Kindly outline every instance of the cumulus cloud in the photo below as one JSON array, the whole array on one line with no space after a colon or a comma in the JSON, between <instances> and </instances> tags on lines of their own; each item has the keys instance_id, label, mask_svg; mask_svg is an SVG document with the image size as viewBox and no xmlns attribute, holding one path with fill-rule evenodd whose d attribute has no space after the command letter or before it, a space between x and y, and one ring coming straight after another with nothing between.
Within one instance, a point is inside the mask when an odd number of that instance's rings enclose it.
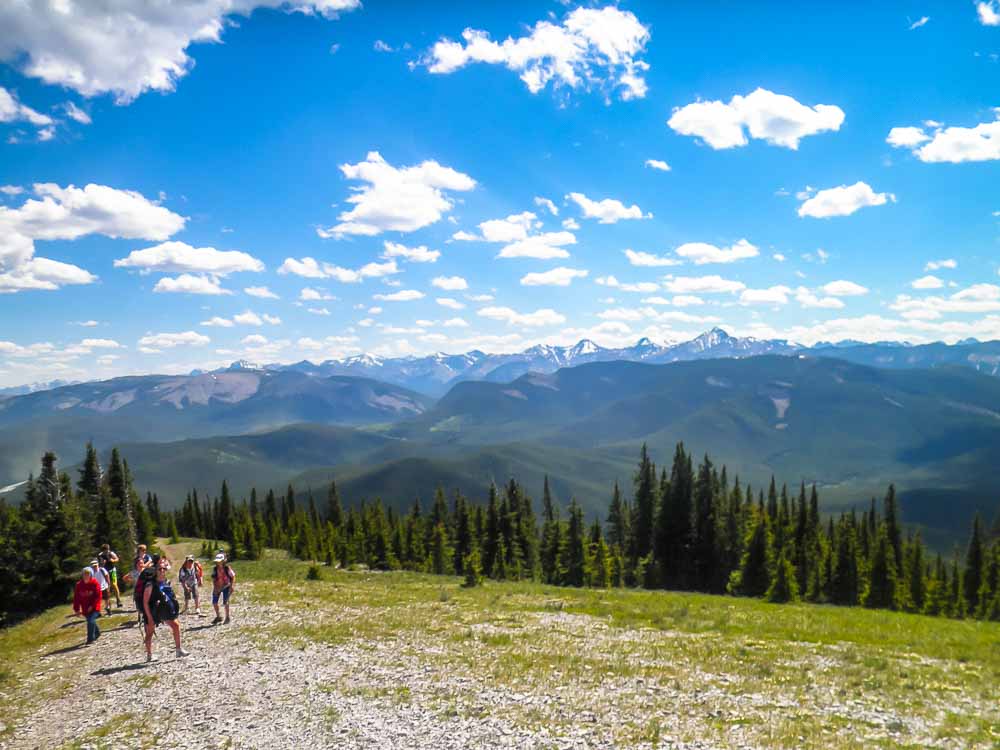
<instances>
[{"instance_id":1,"label":"cumulus cloud","mask_svg":"<svg viewBox=\"0 0 1000 750\"><path fill-rule=\"evenodd\" d=\"M540 207L547 209L551 215L558 216L559 210L553 201L544 197L536 197L534 199L535 204Z\"/></svg>"},{"instance_id":2,"label":"cumulus cloud","mask_svg":"<svg viewBox=\"0 0 1000 750\"><path fill-rule=\"evenodd\" d=\"M153 288L154 293L179 293L209 295L229 295L233 292L221 287L218 277L202 275L182 274L176 277L165 277L160 279Z\"/></svg>"},{"instance_id":3,"label":"cumulus cloud","mask_svg":"<svg viewBox=\"0 0 1000 750\"><path fill-rule=\"evenodd\" d=\"M663 285L666 290L678 294L725 293L735 293L743 291L747 287L744 283L733 280L725 279L717 275L698 277L670 277L665 280Z\"/></svg>"},{"instance_id":4,"label":"cumulus cloud","mask_svg":"<svg viewBox=\"0 0 1000 750\"><path fill-rule=\"evenodd\" d=\"M569 194L567 198L573 200L581 209L585 218L597 218L601 224L612 224L622 220L652 218L652 213L644 214L637 204L627 207L620 200L608 198L596 201L590 199L582 193L574 192Z\"/></svg>"},{"instance_id":5,"label":"cumulus cloud","mask_svg":"<svg viewBox=\"0 0 1000 750\"><path fill-rule=\"evenodd\" d=\"M401 272L394 259L381 263L370 262L358 269L349 269L325 262L321 262L311 257L305 257L301 259L286 258L278 269L278 273L282 275L292 274L305 278L320 279L331 278L343 283L358 283L367 278L377 278L391 275Z\"/></svg>"},{"instance_id":6,"label":"cumulus cloud","mask_svg":"<svg viewBox=\"0 0 1000 750\"><path fill-rule=\"evenodd\" d=\"M994 108L995 121L982 123L972 127L944 127L937 123L929 135L923 128L910 126L892 128L886 140L891 145L898 148L908 148L921 161L931 163L940 162L955 163L988 161L1000 159L1000 108Z\"/></svg>"},{"instance_id":7,"label":"cumulus cloud","mask_svg":"<svg viewBox=\"0 0 1000 750\"><path fill-rule=\"evenodd\" d=\"M215 316L200 323L201 326L210 327L219 327L230 328L235 325L233 321L227 318Z\"/></svg>"},{"instance_id":8,"label":"cumulus cloud","mask_svg":"<svg viewBox=\"0 0 1000 750\"><path fill-rule=\"evenodd\" d=\"M38 183L33 186L34 198L29 198L18 208L0 206L0 290L10 292L26 289L56 289L65 284L85 284L97 280L95 276L77 266L34 256L36 241L57 240L74 240L89 234L99 234L114 238L163 240L183 228L186 220L135 192L93 184L80 188L71 185L63 187L50 183Z\"/></svg>"},{"instance_id":9,"label":"cumulus cloud","mask_svg":"<svg viewBox=\"0 0 1000 750\"><path fill-rule=\"evenodd\" d=\"M457 276L446 277L440 276L433 279L431 283L433 287L448 291L458 291L468 289L468 283L463 277Z\"/></svg>"},{"instance_id":10,"label":"cumulus cloud","mask_svg":"<svg viewBox=\"0 0 1000 750\"><path fill-rule=\"evenodd\" d=\"M407 261L417 263L433 263L437 261L441 255L440 251L434 250L428 250L427 246L408 247L403 244L385 241L384 246L383 258L401 258Z\"/></svg>"},{"instance_id":11,"label":"cumulus cloud","mask_svg":"<svg viewBox=\"0 0 1000 750\"><path fill-rule=\"evenodd\" d=\"M469 327L468 322L461 318L456 317L443 321L442 326L448 328L465 328Z\"/></svg>"},{"instance_id":12,"label":"cumulus cloud","mask_svg":"<svg viewBox=\"0 0 1000 750\"><path fill-rule=\"evenodd\" d=\"M734 95L728 104L720 100L700 101L675 109L667 125L679 134L698 137L714 150L746 146L750 138L763 140L770 144L797 150L801 139L824 131L838 131L845 118L843 110L833 105L820 104L813 106L803 105L790 96L777 94L760 87L747 96Z\"/></svg>"},{"instance_id":13,"label":"cumulus cloud","mask_svg":"<svg viewBox=\"0 0 1000 750\"><path fill-rule=\"evenodd\" d=\"M244 325L262 326L266 323L273 325L279 325L282 320L278 317L266 314L260 315L252 311L248 310L243 313L233 316L233 322L237 324Z\"/></svg>"},{"instance_id":14,"label":"cumulus cloud","mask_svg":"<svg viewBox=\"0 0 1000 750\"><path fill-rule=\"evenodd\" d=\"M983 313L1000 311L1000 286L982 283L970 286L947 297L936 296L914 297L907 295L898 295L889 307L894 311L909 319L934 320L947 313Z\"/></svg>"},{"instance_id":15,"label":"cumulus cloud","mask_svg":"<svg viewBox=\"0 0 1000 750\"><path fill-rule=\"evenodd\" d=\"M819 287L824 294L834 297L861 296L868 293L869 289L852 281L844 280L836 280Z\"/></svg>"},{"instance_id":16,"label":"cumulus cloud","mask_svg":"<svg viewBox=\"0 0 1000 750\"><path fill-rule=\"evenodd\" d=\"M513 242L503 247L496 258L528 258L545 260L569 258L569 253L562 246L576 243L576 237L571 232L560 231L558 232L547 232L530 236L525 239Z\"/></svg>"},{"instance_id":17,"label":"cumulus cloud","mask_svg":"<svg viewBox=\"0 0 1000 750\"><path fill-rule=\"evenodd\" d=\"M425 161L415 166L397 168L391 165L376 151L368 153L365 161L354 164L342 164L340 168L346 179L363 182L346 201L354 207L338 215L339 223L330 228L317 230L321 237L341 237L347 235L375 236L385 231L411 232L439 221L453 206L452 200L446 196L446 191L470 191L476 186L476 181L467 175L432 160Z\"/></svg>"},{"instance_id":18,"label":"cumulus cloud","mask_svg":"<svg viewBox=\"0 0 1000 750\"><path fill-rule=\"evenodd\" d=\"M675 250L676 254L693 262L697 265L716 263L730 263L759 256L758 248L745 239L741 239L729 247L718 247L712 244L696 242L683 244Z\"/></svg>"},{"instance_id":19,"label":"cumulus cloud","mask_svg":"<svg viewBox=\"0 0 1000 750\"><path fill-rule=\"evenodd\" d=\"M334 298L329 294L324 291L315 289L310 287L305 287L300 291L299 299L303 301L313 301L330 300Z\"/></svg>"},{"instance_id":20,"label":"cumulus cloud","mask_svg":"<svg viewBox=\"0 0 1000 750\"><path fill-rule=\"evenodd\" d=\"M203 273L215 276L223 276L238 272L262 272L265 267L261 261L242 251L221 251L211 247L194 247L182 241L168 241L149 248L132 251L127 257L114 260L114 267L138 269L143 272L180 273Z\"/></svg>"},{"instance_id":21,"label":"cumulus cloud","mask_svg":"<svg viewBox=\"0 0 1000 750\"><path fill-rule=\"evenodd\" d=\"M796 301L804 308L833 309L841 309L845 307L844 301L831 296L820 297L812 291L805 287L800 286L796 289L795 296Z\"/></svg>"},{"instance_id":22,"label":"cumulus cloud","mask_svg":"<svg viewBox=\"0 0 1000 750\"><path fill-rule=\"evenodd\" d=\"M976 4L977 13L979 21L982 25L989 26L1000 26L1000 1L996 0L983 0Z\"/></svg>"},{"instance_id":23,"label":"cumulus cloud","mask_svg":"<svg viewBox=\"0 0 1000 750\"><path fill-rule=\"evenodd\" d=\"M752 305L761 304L782 305L787 304L789 295L794 291L785 285L776 285L768 288L758 289L749 288L742 291L739 300L741 305Z\"/></svg>"},{"instance_id":24,"label":"cumulus cloud","mask_svg":"<svg viewBox=\"0 0 1000 750\"><path fill-rule=\"evenodd\" d=\"M584 278L590 273L586 270L575 269L564 267L557 267L545 272L539 272L529 273L521 278L520 283L523 286L555 286L564 287L569 286L574 279L579 278Z\"/></svg>"},{"instance_id":25,"label":"cumulus cloud","mask_svg":"<svg viewBox=\"0 0 1000 750\"><path fill-rule=\"evenodd\" d=\"M851 186L843 185L833 188L821 190L801 204L797 212L800 217L826 218L840 216L848 216L865 207L883 205L890 201L895 203L896 197L890 193L876 193L867 183L860 181Z\"/></svg>"},{"instance_id":26,"label":"cumulus cloud","mask_svg":"<svg viewBox=\"0 0 1000 750\"><path fill-rule=\"evenodd\" d=\"M232 24L230 15L248 16L257 8L275 8L332 18L338 13L360 6L360 0L201 0L171 6L168 13L160 4L139 0L121 0L111 3L69 2L49 2L45 0L0 3L0 59L15 63L24 74L54 85L70 88L88 97L111 92L119 104L126 104L147 90L166 92L174 90L176 83L192 69L194 62L187 51L192 43L221 43L223 30Z\"/></svg>"},{"instance_id":27,"label":"cumulus cloud","mask_svg":"<svg viewBox=\"0 0 1000 750\"><path fill-rule=\"evenodd\" d=\"M92 124L92 119L88 113L80 108L73 101L67 101L63 106L63 108L69 118L80 124L87 125Z\"/></svg>"},{"instance_id":28,"label":"cumulus cloud","mask_svg":"<svg viewBox=\"0 0 1000 750\"><path fill-rule=\"evenodd\" d=\"M683 262L675 258L657 255L640 251L634 251L626 248L623 252L632 266L641 267L664 267L680 265Z\"/></svg>"},{"instance_id":29,"label":"cumulus cloud","mask_svg":"<svg viewBox=\"0 0 1000 750\"><path fill-rule=\"evenodd\" d=\"M939 289L944 287L944 282L939 278L933 275L926 275L911 282L911 287L918 290L926 290Z\"/></svg>"},{"instance_id":30,"label":"cumulus cloud","mask_svg":"<svg viewBox=\"0 0 1000 750\"><path fill-rule=\"evenodd\" d=\"M651 293L659 290L659 284L652 282L647 282L625 283L621 282L613 275L595 278L595 284L620 290L625 292L644 293Z\"/></svg>"},{"instance_id":31,"label":"cumulus cloud","mask_svg":"<svg viewBox=\"0 0 1000 750\"><path fill-rule=\"evenodd\" d=\"M567 14L561 24L539 20L526 36L508 37L501 43L492 40L486 31L466 28L462 34L463 42L442 38L418 61L434 74L448 74L472 63L500 64L517 73L533 95L540 92L550 83L555 87L563 87L614 91L624 100L645 97L647 85L643 75L649 66L640 58L650 37L649 31L632 13L609 6L601 9L578 8Z\"/></svg>"},{"instance_id":32,"label":"cumulus cloud","mask_svg":"<svg viewBox=\"0 0 1000 750\"><path fill-rule=\"evenodd\" d=\"M538 327L563 324L566 320L565 316L551 309L540 309L530 313L520 313L508 307L491 306L477 310L477 315L489 319L504 322L510 325L526 327Z\"/></svg>"},{"instance_id":33,"label":"cumulus cloud","mask_svg":"<svg viewBox=\"0 0 1000 750\"><path fill-rule=\"evenodd\" d=\"M244 288L244 293L250 296L262 299L279 299L279 296L273 292L266 286L256 286Z\"/></svg>"},{"instance_id":34,"label":"cumulus cloud","mask_svg":"<svg viewBox=\"0 0 1000 750\"><path fill-rule=\"evenodd\" d=\"M377 294L373 295L374 299L388 302L411 301L418 300L424 298L425 294L417 290L400 290L400 291L388 294Z\"/></svg>"},{"instance_id":35,"label":"cumulus cloud","mask_svg":"<svg viewBox=\"0 0 1000 750\"><path fill-rule=\"evenodd\" d=\"M36 126L49 126L53 124L52 118L37 111L20 102L14 94L0 85L0 122L5 123L24 121ZM2 10L0 10L0 19L2 19Z\"/></svg>"},{"instance_id":36,"label":"cumulus cloud","mask_svg":"<svg viewBox=\"0 0 1000 750\"><path fill-rule=\"evenodd\" d=\"M436 303L440 306L455 310L460 310L465 308L465 304L452 298L438 297L440 298L436 298Z\"/></svg>"},{"instance_id":37,"label":"cumulus cloud","mask_svg":"<svg viewBox=\"0 0 1000 750\"><path fill-rule=\"evenodd\" d=\"M957 268L957 261L954 259L941 259L943 260L930 261L925 265L924 270L927 271L936 271L942 269L953 269Z\"/></svg>"},{"instance_id":38,"label":"cumulus cloud","mask_svg":"<svg viewBox=\"0 0 1000 750\"><path fill-rule=\"evenodd\" d=\"M671 168L667 162L655 159L647 159L645 162L645 166L652 169L666 172L671 171Z\"/></svg>"},{"instance_id":39,"label":"cumulus cloud","mask_svg":"<svg viewBox=\"0 0 1000 750\"><path fill-rule=\"evenodd\" d=\"M144 353L155 353L163 349L170 349L182 346L204 346L210 342L209 337L194 331L184 331L186 332L148 334L142 337L138 341L139 350Z\"/></svg>"}]
</instances>

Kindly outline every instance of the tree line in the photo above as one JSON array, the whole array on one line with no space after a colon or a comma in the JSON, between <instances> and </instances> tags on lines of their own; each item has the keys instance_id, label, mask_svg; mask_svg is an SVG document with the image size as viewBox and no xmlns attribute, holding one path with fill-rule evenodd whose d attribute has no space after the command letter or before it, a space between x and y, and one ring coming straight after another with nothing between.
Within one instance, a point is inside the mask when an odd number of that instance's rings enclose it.
<instances>
[{"instance_id":1,"label":"tree line","mask_svg":"<svg viewBox=\"0 0 1000 750\"><path fill-rule=\"evenodd\" d=\"M224 481L218 496L207 498L192 490L178 510L161 512L156 494L139 498L126 464L115 449L104 472L91 445L75 485L67 474L56 472L54 455L46 453L39 476L30 478L21 508L0 504L0 614L31 612L64 599L82 561L107 540L126 560L137 542L152 544L156 536L188 536L225 542L234 558L258 559L266 547L284 549L297 558L346 567L361 565L380 570L401 569L462 576L470 586L483 580L537 580L551 585L667 589L761 597L774 602L799 601L891 609L935 615L1000 620L1000 516L988 531L977 514L965 553L946 562L939 553L932 557L918 533L904 533L898 499L891 485L879 509L873 498L867 509L820 518L818 489L801 484L795 493L774 483L757 489L732 479L706 455L699 463L678 443L669 470L657 468L644 445L628 493L615 483L605 518L587 522L575 498L563 509L553 498L547 478L543 484L540 516L525 488L514 479L490 488L484 502L474 502L456 491L449 499L440 488L426 510L418 498L404 514L376 499L345 507L334 481L318 500L313 491L256 492L237 502Z\"/></svg>"}]
</instances>

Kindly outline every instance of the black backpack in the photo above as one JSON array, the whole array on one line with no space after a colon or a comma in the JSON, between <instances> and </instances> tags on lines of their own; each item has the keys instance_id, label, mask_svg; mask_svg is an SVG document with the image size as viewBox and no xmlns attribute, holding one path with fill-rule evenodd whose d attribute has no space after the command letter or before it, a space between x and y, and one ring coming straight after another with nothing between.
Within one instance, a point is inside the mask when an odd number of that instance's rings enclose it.
<instances>
[{"instance_id":1,"label":"black backpack","mask_svg":"<svg viewBox=\"0 0 1000 750\"><path fill-rule=\"evenodd\" d=\"M173 590L169 582L165 581L161 584L154 582L150 598L150 609L153 614L155 622L158 624L162 622L176 619L179 613L179 606Z\"/></svg>"}]
</instances>

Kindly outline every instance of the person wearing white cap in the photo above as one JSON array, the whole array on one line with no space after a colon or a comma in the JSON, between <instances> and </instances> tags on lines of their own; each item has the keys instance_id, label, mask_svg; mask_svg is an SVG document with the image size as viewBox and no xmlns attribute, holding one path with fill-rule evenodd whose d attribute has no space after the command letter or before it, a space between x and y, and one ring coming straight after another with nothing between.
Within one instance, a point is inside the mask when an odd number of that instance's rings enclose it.
<instances>
[{"instance_id":1,"label":"person wearing white cap","mask_svg":"<svg viewBox=\"0 0 1000 750\"><path fill-rule=\"evenodd\" d=\"M211 575L213 583L212 603L216 616L212 623L213 625L221 623L228 624L230 620L230 597L235 585L236 575L232 567L227 563L225 553L219 551L214 558L214 567ZM219 604L220 597L222 599L225 611L225 617L224 622L220 613Z\"/></svg>"},{"instance_id":2,"label":"person wearing white cap","mask_svg":"<svg viewBox=\"0 0 1000 750\"><path fill-rule=\"evenodd\" d=\"M200 603L199 590L203 583L203 568L193 555L188 555L181 567L178 575L178 579L184 591L185 600L183 614L187 613L190 599L194 599L195 613L198 617L203 616L200 610Z\"/></svg>"},{"instance_id":3,"label":"person wearing white cap","mask_svg":"<svg viewBox=\"0 0 1000 750\"><path fill-rule=\"evenodd\" d=\"M95 579L99 583L101 590L101 597L106 609L105 615L111 616L110 599L110 576L105 568L101 566L99 559L94 559L89 562Z\"/></svg>"}]
</instances>

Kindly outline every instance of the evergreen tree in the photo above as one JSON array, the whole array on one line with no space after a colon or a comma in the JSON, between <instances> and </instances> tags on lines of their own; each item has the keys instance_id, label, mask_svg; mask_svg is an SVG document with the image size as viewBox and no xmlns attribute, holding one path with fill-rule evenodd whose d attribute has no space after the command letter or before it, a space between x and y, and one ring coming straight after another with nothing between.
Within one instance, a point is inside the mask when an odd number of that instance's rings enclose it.
<instances>
[{"instance_id":1,"label":"evergreen tree","mask_svg":"<svg viewBox=\"0 0 1000 750\"><path fill-rule=\"evenodd\" d=\"M343 526L344 520L344 516L343 509L335 481L331 480L327 500L326 520L333 524L335 528L339 529Z\"/></svg>"},{"instance_id":2,"label":"evergreen tree","mask_svg":"<svg viewBox=\"0 0 1000 750\"><path fill-rule=\"evenodd\" d=\"M766 593L766 601L778 603L797 601L799 597L798 592L798 586L794 568L787 558L785 551L781 550L778 557L772 582Z\"/></svg>"},{"instance_id":3,"label":"evergreen tree","mask_svg":"<svg viewBox=\"0 0 1000 750\"><path fill-rule=\"evenodd\" d=\"M842 519L835 533L836 552L829 584L830 601L836 604L852 606L859 603L860 587L857 553L856 531L854 526L847 519Z\"/></svg>"},{"instance_id":4,"label":"evergreen tree","mask_svg":"<svg viewBox=\"0 0 1000 750\"><path fill-rule=\"evenodd\" d=\"M694 574L694 586L700 591L721 591L724 584L722 573L729 573L722 571L717 556L718 551L716 530L717 522L715 502L715 484L712 463L707 454L699 466L693 494L694 508L694 521L692 551Z\"/></svg>"},{"instance_id":5,"label":"evergreen tree","mask_svg":"<svg viewBox=\"0 0 1000 750\"><path fill-rule=\"evenodd\" d=\"M918 531L908 548L907 572L908 596L908 605L911 610L917 612L923 612L926 604L926 575L923 544Z\"/></svg>"},{"instance_id":6,"label":"evergreen tree","mask_svg":"<svg viewBox=\"0 0 1000 750\"><path fill-rule=\"evenodd\" d=\"M502 541L501 534L501 527L500 510L496 486L491 483L486 513L485 534L483 545L482 561L484 574L488 577L496 577L494 569L496 567Z\"/></svg>"},{"instance_id":7,"label":"evergreen tree","mask_svg":"<svg viewBox=\"0 0 1000 750\"><path fill-rule=\"evenodd\" d=\"M626 549L629 535L629 509L627 503L623 500L618 483L615 480L607 522L607 537L608 543L612 548L617 547L622 550ZM546 492L548 487L546 478Z\"/></svg>"},{"instance_id":8,"label":"evergreen tree","mask_svg":"<svg viewBox=\"0 0 1000 750\"><path fill-rule=\"evenodd\" d=\"M646 556L652 551L654 526L657 509L657 482L655 466L649 456L647 447L644 442L641 450L640 461L634 477L634 519L632 555L636 559Z\"/></svg>"},{"instance_id":9,"label":"evergreen tree","mask_svg":"<svg viewBox=\"0 0 1000 750\"><path fill-rule=\"evenodd\" d=\"M432 565L432 572L439 575L451 573L452 557L453 552L449 544L447 533L444 522L437 522L434 527L432 539L432 553L431 557Z\"/></svg>"},{"instance_id":10,"label":"evergreen tree","mask_svg":"<svg viewBox=\"0 0 1000 750\"><path fill-rule=\"evenodd\" d=\"M863 599L864 606L871 608L898 609L900 594L898 587L897 571L892 546L889 535L889 523L883 523L878 529L870 567L867 586Z\"/></svg>"},{"instance_id":11,"label":"evergreen tree","mask_svg":"<svg viewBox=\"0 0 1000 750\"><path fill-rule=\"evenodd\" d=\"M561 565L563 572L562 584L570 586L584 586L587 580L587 557L586 550L587 542L582 509L573 498L568 509L568 519L565 544L563 550Z\"/></svg>"},{"instance_id":12,"label":"evergreen tree","mask_svg":"<svg viewBox=\"0 0 1000 750\"><path fill-rule=\"evenodd\" d=\"M985 557L984 533L980 516L977 512L974 519L972 531L965 558L965 565L962 580L962 590L966 607L968 612L977 612L980 606L979 597L983 576Z\"/></svg>"},{"instance_id":13,"label":"evergreen tree","mask_svg":"<svg viewBox=\"0 0 1000 750\"><path fill-rule=\"evenodd\" d=\"M750 525L739 570L730 579L729 588L731 592L751 596L764 596L771 586L772 544L769 516L755 509L752 514Z\"/></svg>"},{"instance_id":14,"label":"evergreen tree","mask_svg":"<svg viewBox=\"0 0 1000 750\"><path fill-rule=\"evenodd\" d=\"M890 484L884 503L884 519L888 538L892 551L894 563L898 572L903 570L903 560L902 537L898 507L894 485Z\"/></svg>"},{"instance_id":15,"label":"evergreen tree","mask_svg":"<svg viewBox=\"0 0 1000 750\"><path fill-rule=\"evenodd\" d=\"M668 497L663 498L657 518L655 564L659 569L660 584L668 588L681 588L687 585L690 565L689 554L691 537L693 474L690 458L685 452L683 443L678 443L675 449L670 477Z\"/></svg>"}]
</instances>

